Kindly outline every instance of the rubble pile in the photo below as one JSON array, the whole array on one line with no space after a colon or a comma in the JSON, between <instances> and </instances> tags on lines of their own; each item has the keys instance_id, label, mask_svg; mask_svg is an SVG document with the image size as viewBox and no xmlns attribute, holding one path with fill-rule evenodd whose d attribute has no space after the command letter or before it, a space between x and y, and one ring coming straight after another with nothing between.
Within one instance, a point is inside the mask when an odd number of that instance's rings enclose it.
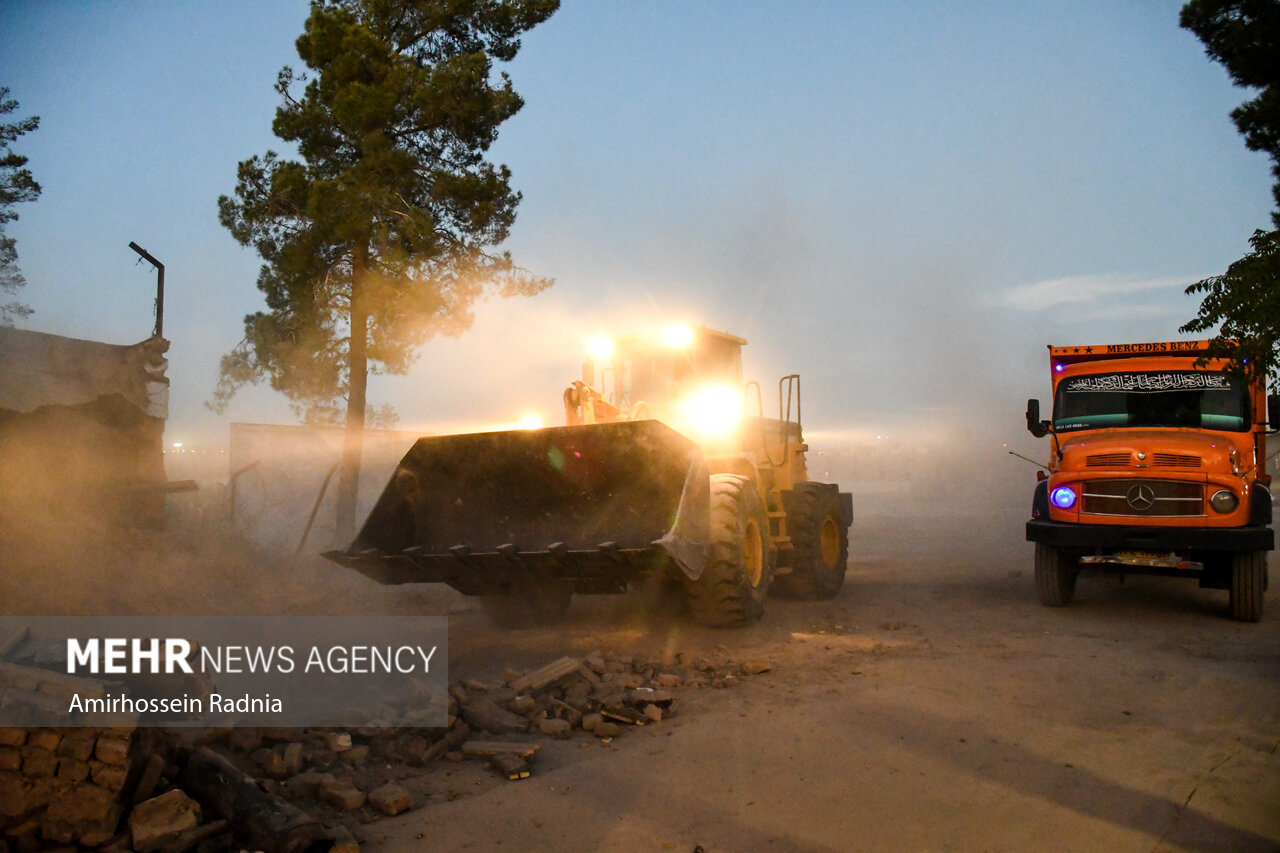
<instances>
[{"instance_id":1,"label":"rubble pile","mask_svg":"<svg viewBox=\"0 0 1280 853\"><path fill-rule=\"evenodd\" d=\"M732 687L743 676L769 671L768 661L719 662L676 655L664 662L594 653L581 658L564 657L529 672L509 670L500 684L461 680L449 687L445 728L359 726L346 729L249 728L193 729L0 728L0 853L23 853L71 843L108 853L210 853L243 848L282 853L307 850L359 851L360 825L421 807L439 795L424 769L440 761L451 764L477 759L508 780L525 779L546 739L610 743L632 727L658 724L674 715L679 690Z\"/></svg>"},{"instance_id":2,"label":"rubble pile","mask_svg":"<svg viewBox=\"0 0 1280 853\"><path fill-rule=\"evenodd\" d=\"M92 729L0 728L0 829L11 838L39 833L44 840L59 843L80 842L90 847L110 841L126 807L125 787L137 778L133 728Z\"/></svg>"}]
</instances>

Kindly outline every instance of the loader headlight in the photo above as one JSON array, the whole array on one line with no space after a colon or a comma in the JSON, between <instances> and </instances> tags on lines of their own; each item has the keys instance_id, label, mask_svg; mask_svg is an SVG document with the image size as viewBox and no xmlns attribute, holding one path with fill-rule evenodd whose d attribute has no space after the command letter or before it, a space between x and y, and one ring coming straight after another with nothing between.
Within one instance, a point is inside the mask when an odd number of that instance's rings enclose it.
<instances>
[{"instance_id":1,"label":"loader headlight","mask_svg":"<svg viewBox=\"0 0 1280 853\"><path fill-rule=\"evenodd\" d=\"M697 437L716 438L733 434L743 417L742 391L729 385L713 385L700 388L684 399L681 406L682 426Z\"/></svg>"},{"instance_id":2,"label":"loader headlight","mask_svg":"<svg viewBox=\"0 0 1280 853\"><path fill-rule=\"evenodd\" d=\"M1214 510L1224 514L1229 513L1235 510L1239 504L1239 500L1235 493L1228 489L1220 489L1213 494L1210 499L1210 504Z\"/></svg>"},{"instance_id":3,"label":"loader headlight","mask_svg":"<svg viewBox=\"0 0 1280 853\"><path fill-rule=\"evenodd\" d=\"M616 351L616 347L614 342L611 338L604 336L596 336L587 340L586 345L589 357L595 361L606 362L610 361L613 357Z\"/></svg>"},{"instance_id":4,"label":"loader headlight","mask_svg":"<svg viewBox=\"0 0 1280 853\"><path fill-rule=\"evenodd\" d=\"M692 344L695 337L695 333L693 328L685 325L674 325L665 329L663 333L663 341L669 347L677 349L682 349Z\"/></svg>"}]
</instances>

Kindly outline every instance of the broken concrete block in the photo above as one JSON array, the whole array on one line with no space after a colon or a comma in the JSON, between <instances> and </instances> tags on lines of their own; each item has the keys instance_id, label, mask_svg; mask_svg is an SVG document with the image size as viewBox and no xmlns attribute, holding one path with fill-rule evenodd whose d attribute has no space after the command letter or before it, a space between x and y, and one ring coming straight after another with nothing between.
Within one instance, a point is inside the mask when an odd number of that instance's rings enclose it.
<instances>
[{"instance_id":1,"label":"broken concrete block","mask_svg":"<svg viewBox=\"0 0 1280 853\"><path fill-rule=\"evenodd\" d=\"M567 720L552 718L541 720L538 725L540 732L546 735L560 739L566 739L571 735L572 726Z\"/></svg>"},{"instance_id":2,"label":"broken concrete block","mask_svg":"<svg viewBox=\"0 0 1280 853\"><path fill-rule=\"evenodd\" d=\"M339 810L351 811L359 808L366 803L366 795L360 791L351 783L345 780L335 780L321 784L319 791L319 799Z\"/></svg>"},{"instance_id":3,"label":"broken concrete block","mask_svg":"<svg viewBox=\"0 0 1280 853\"><path fill-rule=\"evenodd\" d=\"M349 732L341 731L333 731L325 733L325 742L329 749L337 753L342 753L352 748L352 739Z\"/></svg>"},{"instance_id":4,"label":"broken concrete block","mask_svg":"<svg viewBox=\"0 0 1280 853\"><path fill-rule=\"evenodd\" d=\"M504 753L491 756L488 760L490 765L498 772L504 775L510 780L518 780L528 778L530 774L526 759L519 756Z\"/></svg>"},{"instance_id":5,"label":"broken concrete block","mask_svg":"<svg viewBox=\"0 0 1280 853\"><path fill-rule=\"evenodd\" d=\"M615 723L605 721L601 721L591 730L594 735L600 738L609 738L616 737L620 732L619 726Z\"/></svg>"},{"instance_id":6,"label":"broken concrete block","mask_svg":"<svg viewBox=\"0 0 1280 853\"><path fill-rule=\"evenodd\" d=\"M590 732L594 731L599 724L604 721L601 714L597 712L591 712L583 716L581 722L581 728Z\"/></svg>"},{"instance_id":7,"label":"broken concrete block","mask_svg":"<svg viewBox=\"0 0 1280 853\"><path fill-rule=\"evenodd\" d=\"M329 849L328 853L359 853L359 844L352 832L342 825L338 825L333 831L333 844Z\"/></svg>"},{"instance_id":8,"label":"broken concrete block","mask_svg":"<svg viewBox=\"0 0 1280 853\"><path fill-rule=\"evenodd\" d=\"M297 797L318 798L321 786L327 783L332 783L336 781L331 774L309 771L295 775L285 783L285 787L291 796Z\"/></svg>"},{"instance_id":9,"label":"broken concrete block","mask_svg":"<svg viewBox=\"0 0 1280 853\"><path fill-rule=\"evenodd\" d=\"M368 796L368 803L386 815L393 816L412 808L413 804L412 797L406 789L394 783L387 783L371 791Z\"/></svg>"},{"instance_id":10,"label":"broken concrete block","mask_svg":"<svg viewBox=\"0 0 1280 853\"><path fill-rule=\"evenodd\" d=\"M304 764L304 752L302 743L293 742L278 746L286 775L293 776L301 772Z\"/></svg>"},{"instance_id":11,"label":"broken concrete block","mask_svg":"<svg viewBox=\"0 0 1280 853\"><path fill-rule=\"evenodd\" d=\"M511 682L509 687L518 692L528 691L537 692L545 689L554 683L567 676L578 671L582 666L582 661L570 658L564 657Z\"/></svg>"},{"instance_id":12,"label":"broken concrete block","mask_svg":"<svg viewBox=\"0 0 1280 853\"><path fill-rule=\"evenodd\" d=\"M175 840L183 833L194 828L199 824L201 811L200 806L180 789L173 789L155 798L145 801L134 808L129 817L129 826L135 853L149 853L162 847Z\"/></svg>"},{"instance_id":13,"label":"broken concrete block","mask_svg":"<svg viewBox=\"0 0 1280 853\"><path fill-rule=\"evenodd\" d=\"M116 765L124 765L128 763L130 744L129 739L113 737L99 737L94 750L94 757L107 764Z\"/></svg>"},{"instance_id":14,"label":"broken concrete block","mask_svg":"<svg viewBox=\"0 0 1280 853\"><path fill-rule=\"evenodd\" d=\"M251 758L266 776L277 779L281 779L288 775L282 754L274 750L263 748L259 748L252 753Z\"/></svg>"},{"instance_id":15,"label":"broken concrete block","mask_svg":"<svg viewBox=\"0 0 1280 853\"><path fill-rule=\"evenodd\" d=\"M244 728L235 728L231 733L228 739L229 746L235 750L243 752L251 752L261 746L262 741L261 730L256 728L248 727Z\"/></svg>"},{"instance_id":16,"label":"broken concrete block","mask_svg":"<svg viewBox=\"0 0 1280 853\"><path fill-rule=\"evenodd\" d=\"M469 727L497 734L524 732L528 727L528 721L518 715L499 707L487 699L477 699L461 707L461 716Z\"/></svg>"}]
</instances>

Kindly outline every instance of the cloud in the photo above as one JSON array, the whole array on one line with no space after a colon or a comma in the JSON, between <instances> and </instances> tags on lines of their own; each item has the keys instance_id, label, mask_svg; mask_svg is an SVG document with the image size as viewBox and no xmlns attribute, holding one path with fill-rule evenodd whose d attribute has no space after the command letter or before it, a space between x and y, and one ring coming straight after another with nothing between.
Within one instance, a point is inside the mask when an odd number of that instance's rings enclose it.
<instances>
[{"instance_id":1,"label":"cloud","mask_svg":"<svg viewBox=\"0 0 1280 853\"><path fill-rule=\"evenodd\" d=\"M1064 277L1013 287L993 297L997 304L1023 311L1044 311L1069 306L1086 306L1154 291L1182 291L1188 284L1200 280L1204 276L1187 276L1138 279L1112 274Z\"/></svg>"}]
</instances>

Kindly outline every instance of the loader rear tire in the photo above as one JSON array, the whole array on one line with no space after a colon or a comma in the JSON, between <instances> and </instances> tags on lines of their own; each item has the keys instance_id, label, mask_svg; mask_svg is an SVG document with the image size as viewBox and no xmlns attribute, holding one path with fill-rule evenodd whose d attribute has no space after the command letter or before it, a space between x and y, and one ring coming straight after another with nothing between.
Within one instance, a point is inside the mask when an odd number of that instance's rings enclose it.
<instances>
[{"instance_id":1,"label":"loader rear tire","mask_svg":"<svg viewBox=\"0 0 1280 853\"><path fill-rule=\"evenodd\" d=\"M769 542L766 516L755 484L747 478L730 474L716 474L711 477L710 551L707 565L697 581L685 581L689 608L696 622L715 627L748 626L760 619L771 580L775 554Z\"/></svg>"},{"instance_id":2,"label":"loader rear tire","mask_svg":"<svg viewBox=\"0 0 1280 853\"><path fill-rule=\"evenodd\" d=\"M481 597L482 606L495 626L507 630L541 627L555 624L561 620L569 608L572 595L572 585L561 582L546 582L517 589L506 595L487 595Z\"/></svg>"},{"instance_id":3,"label":"loader rear tire","mask_svg":"<svg viewBox=\"0 0 1280 853\"><path fill-rule=\"evenodd\" d=\"M828 600L837 595L844 581L848 558L848 532L839 495L835 489L818 483L803 482L795 486L792 505L794 514L788 519L788 533L792 542L792 572L775 578L778 592L793 599Z\"/></svg>"}]
</instances>

